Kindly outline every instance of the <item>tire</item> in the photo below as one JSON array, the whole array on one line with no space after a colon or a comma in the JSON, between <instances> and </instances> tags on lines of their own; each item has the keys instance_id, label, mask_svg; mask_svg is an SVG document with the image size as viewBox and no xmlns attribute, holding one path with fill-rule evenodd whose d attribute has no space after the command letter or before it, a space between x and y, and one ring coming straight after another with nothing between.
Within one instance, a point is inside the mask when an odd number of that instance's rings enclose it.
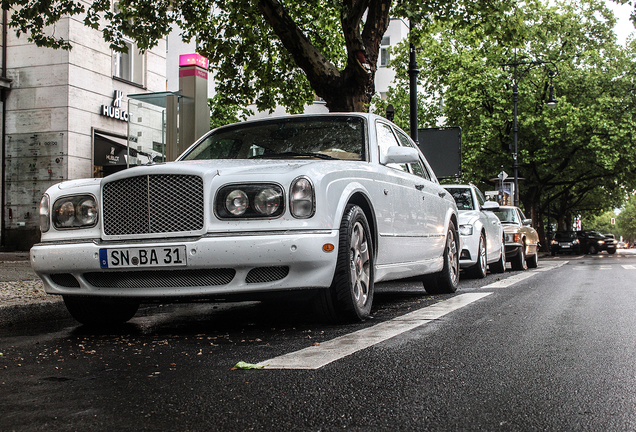
<instances>
[{"instance_id":1,"label":"tire","mask_svg":"<svg viewBox=\"0 0 636 432\"><path fill-rule=\"evenodd\" d=\"M497 262L490 265L490 270L494 273L504 273L506 269L506 262L505 245L503 241L502 242L502 248L500 258Z\"/></svg>"},{"instance_id":2,"label":"tire","mask_svg":"<svg viewBox=\"0 0 636 432\"><path fill-rule=\"evenodd\" d=\"M551 256L556 256L556 252L555 251L551 251Z\"/></svg>"},{"instance_id":3,"label":"tire","mask_svg":"<svg viewBox=\"0 0 636 432\"><path fill-rule=\"evenodd\" d=\"M487 274L487 258L486 241L485 234L482 233L480 236L478 248L477 253L477 263L469 268L469 272L473 277L478 278L485 278Z\"/></svg>"},{"instance_id":4,"label":"tire","mask_svg":"<svg viewBox=\"0 0 636 432\"><path fill-rule=\"evenodd\" d=\"M430 294L453 293L457 291L459 278L459 266L458 235L456 231L454 223L450 221L446 237L446 242L443 254L444 263L441 271L433 274L424 276L423 279L424 289Z\"/></svg>"},{"instance_id":5,"label":"tire","mask_svg":"<svg viewBox=\"0 0 636 432\"><path fill-rule=\"evenodd\" d=\"M597 248L593 245L590 245L588 248L588 254L596 255L598 252Z\"/></svg>"},{"instance_id":6,"label":"tire","mask_svg":"<svg viewBox=\"0 0 636 432\"><path fill-rule=\"evenodd\" d=\"M374 252L371 234L366 216L359 206L349 204L346 209L340 226L338 256L333 280L330 289L320 291L318 308L321 314L331 322L345 322L362 321L370 315L374 294Z\"/></svg>"},{"instance_id":7,"label":"tire","mask_svg":"<svg viewBox=\"0 0 636 432\"><path fill-rule=\"evenodd\" d=\"M616 252L616 250L608 250L608 252L607 250L608 254L615 254Z\"/></svg>"},{"instance_id":8,"label":"tire","mask_svg":"<svg viewBox=\"0 0 636 432\"><path fill-rule=\"evenodd\" d=\"M527 270L528 266L526 261L525 248L525 243L522 243L522 245L518 253L513 259L511 262L512 268L512 269L517 271L522 270Z\"/></svg>"},{"instance_id":9,"label":"tire","mask_svg":"<svg viewBox=\"0 0 636 432\"><path fill-rule=\"evenodd\" d=\"M535 251L535 254L532 256L526 259L528 269L529 268L537 268L538 266L538 251Z\"/></svg>"},{"instance_id":10,"label":"tire","mask_svg":"<svg viewBox=\"0 0 636 432\"><path fill-rule=\"evenodd\" d=\"M138 302L107 298L108 299L76 296L62 296L67 309L74 319L85 325L94 326L110 326L123 324L128 321L135 315L138 310L139 306Z\"/></svg>"}]
</instances>

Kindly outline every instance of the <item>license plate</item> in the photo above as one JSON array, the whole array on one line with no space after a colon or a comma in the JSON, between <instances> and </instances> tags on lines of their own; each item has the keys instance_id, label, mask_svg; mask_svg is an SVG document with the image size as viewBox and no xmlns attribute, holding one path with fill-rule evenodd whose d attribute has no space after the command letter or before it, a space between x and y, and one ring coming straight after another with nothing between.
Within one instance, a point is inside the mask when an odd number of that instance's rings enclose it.
<instances>
[{"instance_id":1,"label":"license plate","mask_svg":"<svg viewBox=\"0 0 636 432\"><path fill-rule=\"evenodd\" d=\"M186 246L163 246L161 247L139 248L108 248L100 249L100 266L104 269L120 268L175 267L187 265L186 256Z\"/></svg>"},{"instance_id":2,"label":"license plate","mask_svg":"<svg viewBox=\"0 0 636 432\"><path fill-rule=\"evenodd\" d=\"M570 248L570 244L561 244L560 246L563 248Z\"/></svg>"}]
</instances>

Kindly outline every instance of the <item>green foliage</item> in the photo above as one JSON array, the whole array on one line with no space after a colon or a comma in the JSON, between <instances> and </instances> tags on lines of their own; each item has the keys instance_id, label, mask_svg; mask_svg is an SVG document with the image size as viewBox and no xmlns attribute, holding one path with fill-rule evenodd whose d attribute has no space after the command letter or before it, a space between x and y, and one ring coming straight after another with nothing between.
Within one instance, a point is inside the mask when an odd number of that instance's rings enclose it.
<instances>
[{"instance_id":1,"label":"green foliage","mask_svg":"<svg viewBox=\"0 0 636 432\"><path fill-rule=\"evenodd\" d=\"M255 113L241 105L232 104L228 104L216 97L208 100L210 108L210 127L212 129L229 124L245 121L249 117Z\"/></svg>"},{"instance_id":2,"label":"green foliage","mask_svg":"<svg viewBox=\"0 0 636 432\"><path fill-rule=\"evenodd\" d=\"M142 51L152 48L158 40L171 32L173 23L178 25L185 40L196 40L198 52L208 57L217 85L217 101L227 106L255 104L258 110L270 110L281 104L291 113L301 112L317 95L323 98L331 109L350 110L366 110L373 92L373 82L380 42L387 25L390 11L392 17L404 17L419 23L411 36L415 42L432 26L441 21L456 29L462 28L509 39L518 33L519 23L509 19L515 0L359 0L290 0L282 2L277 0L118 0L116 10L110 0L96 0L89 2L82 0L2 0L3 9L10 11L9 25L20 35L24 34L38 46L71 49L70 42L58 37L49 29L64 16L77 16L89 27L101 30L104 38L114 50L125 51L124 38L132 39ZM360 64L360 53L366 63ZM274 21L281 18L277 26Z\"/></svg>"},{"instance_id":3,"label":"green foliage","mask_svg":"<svg viewBox=\"0 0 636 432\"><path fill-rule=\"evenodd\" d=\"M622 235L626 241L632 242L636 241L636 196L631 194L619 215L616 216L616 225L619 231L620 235Z\"/></svg>"},{"instance_id":4,"label":"green foliage","mask_svg":"<svg viewBox=\"0 0 636 432\"><path fill-rule=\"evenodd\" d=\"M635 44L624 48L617 44L612 30L615 20L602 0L550 2L550 7L540 3L520 4L509 17L511 21L523 24L510 41L511 32L488 32L486 28L458 28L441 23L431 27L429 34L423 35L418 50L420 100L424 100L426 105L419 115L419 127L443 126L460 126L462 130L464 181L480 183L488 189L495 187L489 180L497 175L502 167L512 177L512 158L507 149L513 144L513 105L512 101L514 69L510 64L516 57L518 64L518 153L521 203L525 211L541 229L549 204L553 215L563 227L577 214L592 215L621 205L629 190L636 188L635 103L634 90ZM394 68L399 71L395 86L389 91L388 100L395 108L398 124L408 117L408 54L405 46L393 56ZM550 111L545 104L550 83L549 72L557 72L552 63L558 67L558 74L553 80L558 106Z\"/></svg>"}]
</instances>

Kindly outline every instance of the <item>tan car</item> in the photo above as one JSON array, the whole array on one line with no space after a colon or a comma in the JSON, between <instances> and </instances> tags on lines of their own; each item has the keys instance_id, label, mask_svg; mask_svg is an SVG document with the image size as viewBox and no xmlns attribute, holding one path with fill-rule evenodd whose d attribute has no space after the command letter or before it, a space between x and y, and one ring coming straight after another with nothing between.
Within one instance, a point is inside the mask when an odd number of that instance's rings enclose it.
<instances>
[{"instance_id":1,"label":"tan car","mask_svg":"<svg viewBox=\"0 0 636 432\"><path fill-rule=\"evenodd\" d=\"M523 213L518 207L512 206L500 206L499 210L494 212L500 220L503 226L505 234L505 240L506 260L510 262L513 270L525 270L528 268L536 268L538 264L539 237L536 231L531 225L531 219L526 219Z\"/></svg>"}]
</instances>

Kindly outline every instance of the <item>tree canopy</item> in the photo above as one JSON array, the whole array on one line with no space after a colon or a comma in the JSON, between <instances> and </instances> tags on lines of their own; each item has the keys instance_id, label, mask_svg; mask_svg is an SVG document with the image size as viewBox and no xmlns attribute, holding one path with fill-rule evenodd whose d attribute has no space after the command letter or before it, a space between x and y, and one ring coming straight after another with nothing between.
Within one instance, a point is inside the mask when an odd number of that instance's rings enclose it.
<instances>
[{"instance_id":1,"label":"tree canopy","mask_svg":"<svg viewBox=\"0 0 636 432\"><path fill-rule=\"evenodd\" d=\"M513 112L512 93L514 67L510 66L516 55L517 65L518 101L518 151L521 204L541 231L550 206L551 215L563 226L576 214L595 214L623 203L627 191L636 188L635 104L636 96L634 92L635 46L633 42L625 48L618 45L613 30L615 19L602 0L550 2L550 6L541 3L516 8L513 19L520 23L519 39L507 41L474 29L469 31L440 25L418 44L419 83L421 94L420 128L439 126L438 119L445 119L444 125L461 127L465 180L487 185L488 190L495 186L488 182L503 169L512 176L512 158L509 150L513 139ZM396 108L396 122L405 126L408 118L408 100L405 96L408 78L403 72L389 93L388 102L377 101L380 112L387 102ZM393 66L397 71L405 71L408 57L405 46L395 56ZM550 111L546 105L551 74L555 73L553 79L558 105Z\"/></svg>"},{"instance_id":2,"label":"tree canopy","mask_svg":"<svg viewBox=\"0 0 636 432\"><path fill-rule=\"evenodd\" d=\"M132 38L141 50L149 49L172 30L171 24L178 24L186 41L195 40L200 53L208 57L217 85L217 103L235 106L245 106L253 102L259 110L273 109L277 105L286 106L290 112L299 112L317 96L325 100L330 111L367 111L374 91L374 81L381 40L391 17L403 17L418 23L418 29L425 29L432 22L444 22L452 26L471 29L481 27L484 33L498 33L514 31L514 27L503 26L507 12L516 3L512 0L288 0L118 0L116 9L110 0L96 0L88 3L81 0L2 0L2 8L11 11L9 25L38 45L70 50L72 43L46 30L66 15L82 19L85 25L102 31L104 38L114 50L127 50L122 38Z\"/></svg>"}]
</instances>

